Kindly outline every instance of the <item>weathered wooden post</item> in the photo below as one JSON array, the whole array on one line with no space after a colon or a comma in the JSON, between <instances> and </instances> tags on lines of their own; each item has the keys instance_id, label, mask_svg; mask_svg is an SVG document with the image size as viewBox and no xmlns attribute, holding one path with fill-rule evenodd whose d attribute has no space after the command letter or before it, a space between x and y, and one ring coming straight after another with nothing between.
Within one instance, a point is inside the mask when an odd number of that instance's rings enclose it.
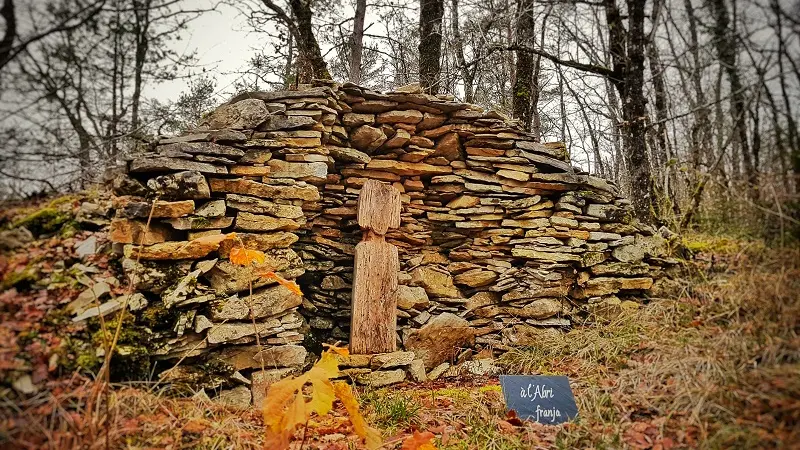
<instances>
[{"instance_id":1,"label":"weathered wooden post","mask_svg":"<svg viewBox=\"0 0 800 450\"><path fill-rule=\"evenodd\" d=\"M390 185L374 180L367 180L361 190L358 202L357 221L363 232L362 241L356 246L355 254L351 312L350 352L354 354L366 354L392 352L396 350L396 312L399 264L398 248L386 242L384 236L389 228L399 228L401 205L399 191Z\"/></svg>"}]
</instances>

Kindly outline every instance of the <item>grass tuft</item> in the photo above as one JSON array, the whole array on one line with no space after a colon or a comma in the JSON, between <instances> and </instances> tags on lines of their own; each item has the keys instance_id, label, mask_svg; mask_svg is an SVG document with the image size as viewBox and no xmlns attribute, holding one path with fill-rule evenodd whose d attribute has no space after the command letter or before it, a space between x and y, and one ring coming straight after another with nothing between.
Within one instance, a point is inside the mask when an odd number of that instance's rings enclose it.
<instances>
[{"instance_id":1,"label":"grass tuft","mask_svg":"<svg viewBox=\"0 0 800 450\"><path fill-rule=\"evenodd\" d=\"M420 411L422 407L416 400L409 396L402 393L394 395L388 394L384 391L368 391L359 395L359 400L373 418L372 422L381 428L391 430L404 429L417 424Z\"/></svg>"}]
</instances>

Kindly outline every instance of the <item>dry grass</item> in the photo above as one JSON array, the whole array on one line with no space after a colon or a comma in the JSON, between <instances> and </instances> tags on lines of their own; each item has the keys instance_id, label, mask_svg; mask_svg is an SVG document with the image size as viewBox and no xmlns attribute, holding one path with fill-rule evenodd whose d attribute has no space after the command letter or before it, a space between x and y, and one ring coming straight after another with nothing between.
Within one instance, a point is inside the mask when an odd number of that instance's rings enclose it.
<instances>
[{"instance_id":1,"label":"dry grass","mask_svg":"<svg viewBox=\"0 0 800 450\"><path fill-rule=\"evenodd\" d=\"M796 448L800 440L800 256L798 248L769 248L758 242L690 236L689 247L700 254L684 267L685 289L672 298L656 300L613 319L573 329L562 337L545 338L540 346L508 353L501 361L510 373L556 373L569 375L579 406L580 420L566 426L549 427L532 424L513 426L506 419L496 379L447 381L364 392L360 397L370 422L381 426L388 443L384 448L398 448L402 437L414 429L434 431L440 449L592 448L603 449L632 448ZM263 423L258 410L241 411L171 396L143 385L114 386L105 414L105 404L98 404L92 413L85 411L91 380L75 380L52 386L49 391L22 403L0 402L0 448L106 448L106 431L109 448L176 448L215 449L262 448ZM357 449L347 417L335 411L333 416L310 421L304 448Z\"/></svg>"},{"instance_id":2,"label":"dry grass","mask_svg":"<svg viewBox=\"0 0 800 450\"><path fill-rule=\"evenodd\" d=\"M512 352L503 360L508 368L522 372L555 372L571 375L581 411L579 426L567 429L560 435L559 446L565 448L618 446L637 424L656 424L655 440L669 437L672 442L698 448L787 448L800 442L800 358L800 251L796 249L769 249L759 243L718 240L707 241L694 248L713 249L713 255L702 255L698 263L685 267L692 282L689 289L676 299L660 300L605 324L573 329L561 339L552 338L538 349Z\"/></svg>"},{"instance_id":3,"label":"dry grass","mask_svg":"<svg viewBox=\"0 0 800 450\"><path fill-rule=\"evenodd\" d=\"M260 449L263 432L260 412L253 410L237 410L209 402L171 396L164 390L154 390L145 385L114 385L110 391L108 411L103 404L97 404L95 411L86 411L87 401L91 396L92 381L87 380L79 385L66 386L15 405L8 402L0 402L0 417L4 416L5 442L13 448L46 449L167 448L218 449Z\"/></svg>"}]
</instances>

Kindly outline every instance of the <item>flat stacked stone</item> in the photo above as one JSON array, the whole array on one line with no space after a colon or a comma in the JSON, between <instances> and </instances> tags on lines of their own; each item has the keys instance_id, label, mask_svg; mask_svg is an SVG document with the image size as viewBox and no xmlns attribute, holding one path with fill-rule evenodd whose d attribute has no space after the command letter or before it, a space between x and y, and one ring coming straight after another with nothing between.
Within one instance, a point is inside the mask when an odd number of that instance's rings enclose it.
<instances>
[{"instance_id":1,"label":"flat stacked stone","mask_svg":"<svg viewBox=\"0 0 800 450\"><path fill-rule=\"evenodd\" d=\"M483 347L497 352L522 343L520 336L533 330L567 326L590 311L645 293L660 274L667 242L649 226L634 221L631 206L613 183L573 169L564 143L540 143L501 114L411 89L383 94L350 84L333 84L296 91L241 94L209 115L200 129L158 142L150 153L139 155L128 164L130 179L114 181L139 196L122 197L110 236L127 247L125 267L146 271L160 264L169 267L169 277L143 277L138 289L160 296L164 308L181 311L172 333L165 333L164 358L213 354L227 362L229 348L253 346L257 331L265 351L309 342L348 341L354 250L361 237L356 218L358 194L367 179L390 183L402 193L401 227L388 232L385 239L399 248L401 264L397 336L399 347L413 350L428 373L455 356L444 349L431 350L441 324L464 330L449 347ZM190 243L191 239L235 230L246 247L267 251L267 267L299 283L305 295L301 298L229 262L229 252L239 242L225 241L218 247ZM302 364L293 352L292 365L270 367L272 372L232 365L249 381L260 386ZM144 226L154 197L159 198L148 231ZM247 299L251 281L254 289L253 299ZM257 325L250 323L251 310Z\"/></svg>"}]
</instances>

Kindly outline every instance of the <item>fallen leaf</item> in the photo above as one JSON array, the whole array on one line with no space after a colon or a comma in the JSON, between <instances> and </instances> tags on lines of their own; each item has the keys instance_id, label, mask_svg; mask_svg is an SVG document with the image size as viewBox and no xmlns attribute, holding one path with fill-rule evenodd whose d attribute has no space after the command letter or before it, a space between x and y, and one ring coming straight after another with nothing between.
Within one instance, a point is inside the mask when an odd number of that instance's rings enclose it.
<instances>
[{"instance_id":1,"label":"fallen leaf","mask_svg":"<svg viewBox=\"0 0 800 450\"><path fill-rule=\"evenodd\" d=\"M231 249L229 256L231 263L243 266L247 266L253 263L262 264L265 262L265 254L258 250L247 249L243 247L235 247Z\"/></svg>"},{"instance_id":2,"label":"fallen leaf","mask_svg":"<svg viewBox=\"0 0 800 450\"><path fill-rule=\"evenodd\" d=\"M293 281L288 280L284 278L272 271L264 272L258 273L259 277L275 280L281 285L285 287L297 295L301 296L303 295L302 291L298 285Z\"/></svg>"},{"instance_id":3,"label":"fallen leaf","mask_svg":"<svg viewBox=\"0 0 800 450\"><path fill-rule=\"evenodd\" d=\"M381 444L381 440L380 433L375 429L368 426L365 420L359 411L359 406L357 401L353 395L351 387L346 382L338 382L334 384L336 395L342 402L349 415L354 430L360 437L364 439L368 449L377 449Z\"/></svg>"},{"instance_id":4,"label":"fallen leaf","mask_svg":"<svg viewBox=\"0 0 800 450\"><path fill-rule=\"evenodd\" d=\"M323 347L327 349L329 351L331 351L341 356L349 356L349 349L345 347L339 347L335 344L331 344L323 343Z\"/></svg>"},{"instance_id":5,"label":"fallen leaf","mask_svg":"<svg viewBox=\"0 0 800 450\"><path fill-rule=\"evenodd\" d=\"M182 431L185 433L189 433L200 434L208 428L208 422L199 420L190 420L183 426Z\"/></svg>"},{"instance_id":6,"label":"fallen leaf","mask_svg":"<svg viewBox=\"0 0 800 450\"><path fill-rule=\"evenodd\" d=\"M417 432L415 431L413 435L405 439L400 450L436 450L436 447L433 442L435 435L429 431L423 432Z\"/></svg>"},{"instance_id":7,"label":"fallen leaf","mask_svg":"<svg viewBox=\"0 0 800 450\"><path fill-rule=\"evenodd\" d=\"M512 409L507 412L505 420L510 424L517 427L520 427L524 425L523 421L519 418L515 410Z\"/></svg>"}]
</instances>

